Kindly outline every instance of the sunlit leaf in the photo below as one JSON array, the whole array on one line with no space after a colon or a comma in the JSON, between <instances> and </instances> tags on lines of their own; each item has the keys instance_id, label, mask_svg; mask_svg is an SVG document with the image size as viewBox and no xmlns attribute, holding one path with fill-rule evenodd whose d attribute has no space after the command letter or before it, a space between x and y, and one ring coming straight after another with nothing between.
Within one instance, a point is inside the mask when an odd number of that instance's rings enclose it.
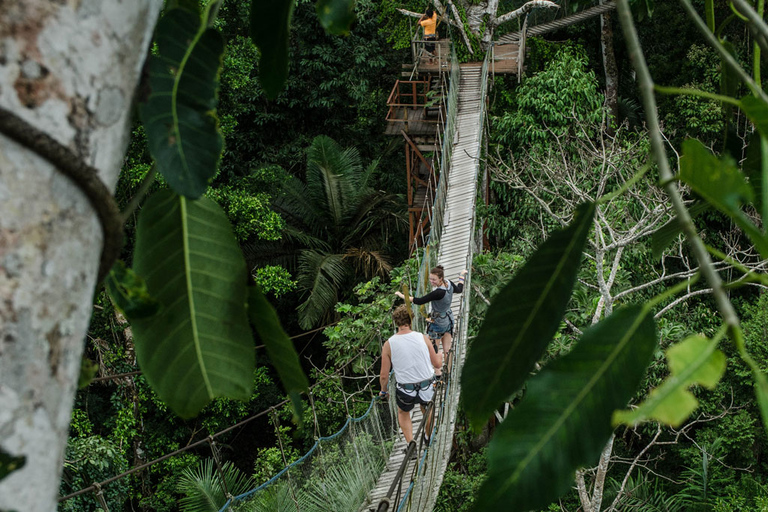
<instances>
[{"instance_id":1,"label":"sunlit leaf","mask_svg":"<svg viewBox=\"0 0 768 512\"><path fill-rule=\"evenodd\" d=\"M105 285L109 296L115 307L129 319L145 318L156 313L159 308L159 303L151 297L143 279L131 269L127 268L123 261L117 261L106 278Z\"/></svg>"},{"instance_id":2,"label":"sunlit leaf","mask_svg":"<svg viewBox=\"0 0 768 512\"><path fill-rule=\"evenodd\" d=\"M657 342L655 325L649 310L639 306L630 306L619 310L584 332L579 342L569 354L547 366L529 382L526 395L498 428L488 450L489 471L488 478L478 492L474 511L502 510L512 512L544 509L572 486L575 472L578 468L595 464L612 432L611 415L615 409L625 406L637 389Z\"/></svg>"},{"instance_id":3,"label":"sunlit leaf","mask_svg":"<svg viewBox=\"0 0 768 512\"><path fill-rule=\"evenodd\" d=\"M288 74L288 52L291 17L294 5L294 0L251 0L250 23L251 37L255 45L259 48L261 55L259 63L259 75L261 84L268 98L275 99L284 87Z\"/></svg>"},{"instance_id":4,"label":"sunlit leaf","mask_svg":"<svg viewBox=\"0 0 768 512\"><path fill-rule=\"evenodd\" d=\"M477 338L471 344L462 376L462 383L466 411L475 429L481 427L499 404L520 388L556 332L569 300L594 212L594 204L580 205L570 226L553 234L541 245L515 277L498 294L489 308Z\"/></svg>"},{"instance_id":5,"label":"sunlit leaf","mask_svg":"<svg viewBox=\"0 0 768 512\"><path fill-rule=\"evenodd\" d=\"M684 141L683 152L680 161L680 179L686 183L698 194L713 206L730 217L749 237L763 257L768 258L768 239L747 217L741 210L741 205L753 201L753 194L752 189L736 166L735 162L729 157L718 158L698 141L691 139Z\"/></svg>"},{"instance_id":6,"label":"sunlit leaf","mask_svg":"<svg viewBox=\"0 0 768 512\"><path fill-rule=\"evenodd\" d=\"M349 33L351 26L355 19L355 8L356 0L318 0L316 4L317 14L322 26L331 34L340 35L346 35Z\"/></svg>"},{"instance_id":7,"label":"sunlit leaf","mask_svg":"<svg viewBox=\"0 0 768 512\"><path fill-rule=\"evenodd\" d=\"M194 416L213 398L223 396L244 400L250 396L255 362L254 344L246 313L247 289L247 275L245 262L225 214L216 203L206 197L193 201L165 190L152 195L143 207L138 221L134 268L145 280L150 294L160 302L161 310L151 318L131 320L139 364L147 380L163 401L180 416L185 418Z\"/></svg>"},{"instance_id":8,"label":"sunlit leaf","mask_svg":"<svg viewBox=\"0 0 768 512\"><path fill-rule=\"evenodd\" d=\"M277 314L258 286L249 288L248 315L251 323L257 331L265 347L271 363L275 368L284 387L291 397L294 410L295 417L300 419L304 409L298 392L308 391L309 384L301 366L293 344L281 325Z\"/></svg>"},{"instance_id":9,"label":"sunlit leaf","mask_svg":"<svg viewBox=\"0 0 768 512\"><path fill-rule=\"evenodd\" d=\"M712 390L725 372L726 360L725 355L716 348L717 343L701 336L692 336L669 348L666 354L671 375L658 387L652 391L646 400L636 409L625 411L615 411L613 418L614 425L622 424L635 425L644 421L655 420L678 428L698 406L698 401L688 389L691 385L699 384Z\"/></svg>"},{"instance_id":10,"label":"sunlit leaf","mask_svg":"<svg viewBox=\"0 0 768 512\"><path fill-rule=\"evenodd\" d=\"M150 93L145 103L141 104L139 110L146 131L149 149L160 171L171 187L179 194L195 200L202 195L208 186L209 180L215 175L223 145L215 110L217 104L218 76L224 47L221 35L214 29L206 29L206 20L185 9L172 9L159 21L157 31L158 55L151 56L149 67L149 81Z\"/></svg>"}]
</instances>

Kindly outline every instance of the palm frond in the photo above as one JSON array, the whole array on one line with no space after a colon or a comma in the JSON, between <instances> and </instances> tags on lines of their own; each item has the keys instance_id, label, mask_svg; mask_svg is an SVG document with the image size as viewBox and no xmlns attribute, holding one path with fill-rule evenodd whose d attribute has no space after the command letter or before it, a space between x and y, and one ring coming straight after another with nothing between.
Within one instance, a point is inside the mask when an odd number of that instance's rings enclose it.
<instances>
[{"instance_id":1,"label":"palm frond","mask_svg":"<svg viewBox=\"0 0 768 512\"><path fill-rule=\"evenodd\" d=\"M308 292L307 298L298 308L300 326L305 329L309 329L315 326L318 322L331 314L338 298L338 293L344 280L348 274L348 268L345 263L343 255L329 254L311 250L305 250L300 253L297 281L299 287Z\"/></svg>"},{"instance_id":2,"label":"palm frond","mask_svg":"<svg viewBox=\"0 0 768 512\"><path fill-rule=\"evenodd\" d=\"M212 459L205 459L195 467L185 468L177 485L177 490L186 496L180 499L179 503L183 512L218 512L224 505L228 499L226 495L218 472ZM230 462L225 462L222 466L222 473L229 493L235 495L240 494L254 487L254 483L250 477L244 474Z\"/></svg>"},{"instance_id":3,"label":"palm frond","mask_svg":"<svg viewBox=\"0 0 768 512\"><path fill-rule=\"evenodd\" d=\"M347 250L343 258L350 260L357 271L368 279L378 275L379 276L385 275L393 269L389 258L379 251L373 250L368 250L363 247L354 247Z\"/></svg>"}]
</instances>

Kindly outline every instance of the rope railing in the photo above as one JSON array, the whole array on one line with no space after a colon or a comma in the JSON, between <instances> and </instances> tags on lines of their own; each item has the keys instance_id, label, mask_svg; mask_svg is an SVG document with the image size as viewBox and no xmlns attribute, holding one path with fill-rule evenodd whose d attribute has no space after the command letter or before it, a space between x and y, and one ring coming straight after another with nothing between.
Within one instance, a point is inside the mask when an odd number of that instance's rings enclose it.
<instances>
[{"instance_id":1,"label":"rope railing","mask_svg":"<svg viewBox=\"0 0 768 512\"><path fill-rule=\"evenodd\" d=\"M124 472L99 482L95 482L89 486L58 498L58 502L61 503L88 493L93 493L98 503L103 502L103 489L110 484L139 472L152 466L207 444L209 445L217 438L268 414L275 412L289 403L291 399L285 399L242 420L228 427L209 435L205 438L189 444L184 447L168 453ZM347 366L355 361L358 356L354 356L336 369L334 374L320 379L309 387L310 395L314 388L332 379L344 377L340 374ZM376 358L370 366L375 365L380 358Z\"/></svg>"},{"instance_id":2,"label":"rope railing","mask_svg":"<svg viewBox=\"0 0 768 512\"><path fill-rule=\"evenodd\" d=\"M299 496L311 482L306 479L299 480L290 478L290 473L306 464L313 455L322 451L324 445L337 440L351 431L356 424L360 424L369 419L375 420L381 409L388 411L388 408L375 407L380 401L379 396L374 396L364 414L359 417L348 417L343 426L332 435L319 437L311 448L300 458L287 465L279 472L267 481L255 488L229 499L219 512L230 510L240 510L241 503L247 510L258 510L263 504L257 502L249 504L249 500L256 498L264 491L282 481L289 490L283 492L290 492L295 496ZM377 448L383 447L391 435L379 427L380 423L372 420L369 432L373 434L365 437L365 442L375 444ZM347 452L357 451L359 445L350 440L345 447ZM381 450L381 457L375 457L383 462L388 456L388 451ZM300 498L296 498L295 506L297 510L301 510L301 502ZM351 457L352 453L343 453L347 458ZM392 422L390 417L386 424L391 426Z\"/></svg>"},{"instance_id":3,"label":"rope railing","mask_svg":"<svg viewBox=\"0 0 768 512\"><path fill-rule=\"evenodd\" d=\"M469 270L465 283L467 292L462 294L457 319L456 334L443 376L441 392L437 393L429 410L435 417L429 445L424 447L423 455L413 470L405 493L401 495L409 459L407 454L398 471L386 497L379 502L377 512L388 512L396 503L395 511L410 510L431 510L442 480L444 464L450 455L452 430L448 424L455 416L460 390L459 375L454 370L463 366L468 328L471 278L471 265L474 252L476 229L476 210L473 209L469 245L464 266ZM442 215L447 187L447 173L441 171L440 180L443 188L438 187L431 230L420 267L420 276L432 266L432 255L437 256L440 249L440 238L442 234ZM485 120L485 106L488 84L488 69L492 54L490 49L486 54L481 70L480 95L480 114L479 125L483 127ZM481 155L483 138L481 129L475 154ZM427 284L420 278L416 294L423 294ZM452 134L455 117L446 124L445 134ZM450 166L450 157L441 161ZM413 441L407 450L416 449ZM424 428L426 421L422 421L419 432ZM457 110L455 106L448 109L449 113ZM458 85L458 78L451 83ZM446 136L447 141L454 138Z\"/></svg>"}]
</instances>

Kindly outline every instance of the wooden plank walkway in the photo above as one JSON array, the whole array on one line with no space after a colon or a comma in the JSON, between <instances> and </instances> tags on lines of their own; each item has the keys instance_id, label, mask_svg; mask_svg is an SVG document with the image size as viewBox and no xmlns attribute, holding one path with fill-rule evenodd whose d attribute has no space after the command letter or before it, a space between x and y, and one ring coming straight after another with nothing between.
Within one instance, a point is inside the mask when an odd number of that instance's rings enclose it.
<instances>
[{"instance_id":1,"label":"wooden plank walkway","mask_svg":"<svg viewBox=\"0 0 768 512\"><path fill-rule=\"evenodd\" d=\"M483 81L481 64L462 65L456 126L457 141L453 148L451 166L449 171L443 227L438 260L445 268L446 277L455 281L460 271L468 267L473 249L474 212L479 164L480 137L482 132L483 100L482 87ZM464 360L467 321L459 322L458 316L460 311L467 317L467 312L460 309L464 294L454 294L452 308L456 316L454 359L450 380L444 383L448 388L448 393L439 411L438 425L424 462L422 452L415 461L423 464L422 471L413 483L408 504L401 510L420 511L432 511L451 452L454 428L460 392L459 379ZM360 511L375 511L381 499L387 493L404 457L405 440L399 435L385 470ZM404 494L410 484L415 462L409 462L403 487ZM413 415L414 433L418 430L422 415L418 411ZM396 511L399 505L393 498L389 511Z\"/></svg>"}]
</instances>

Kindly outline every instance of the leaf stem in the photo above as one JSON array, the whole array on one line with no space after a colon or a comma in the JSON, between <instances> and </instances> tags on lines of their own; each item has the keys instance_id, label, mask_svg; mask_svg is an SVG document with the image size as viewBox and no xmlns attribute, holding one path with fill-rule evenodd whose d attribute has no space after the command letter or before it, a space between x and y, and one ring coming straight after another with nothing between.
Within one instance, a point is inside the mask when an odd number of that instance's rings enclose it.
<instances>
[{"instance_id":1,"label":"leaf stem","mask_svg":"<svg viewBox=\"0 0 768 512\"><path fill-rule=\"evenodd\" d=\"M643 100L653 155L658 165L660 178L676 212L682 229L701 268L701 273L712 288L716 303L725 323L733 329L739 329L739 319L725 292L721 278L716 272L703 242L698 235L690 215L683 202L681 194L674 181L662 138L657 112L657 107L654 95L654 84L646 63L632 18L628 0L618 0L619 18L627 41L630 57L637 72L640 89ZM690 0L681 0L685 5L690 6ZM697 21L702 21L693 11Z\"/></svg>"},{"instance_id":2,"label":"leaf stem","mask_svg":"<svg viewBox=\"0 0 768 512\"><path fill-rule=\"evenodd\" d=\"M709 29L706 24L697 13L690 0L679 0L690 17L713 48L717 51L724 63L730 67L748 87L753 94L768 103L768 95L761 89L760 85L751 78L736 60L734 56L723 46L715 35ZM623 1L618 4L623 4Z\"/></svg>"},{"instance_id":3,"label":"leaf stem","mask_svg":"<svg viewBox=\"0 0 768 512\"><path fill-rule=\"evenodd\" d=\"M711 93L697 89L661 86L657 84L654 84L655 91L664 94L677 94L701 97L733 105L738 107L741 103L736 99L728 96Z\"/></svg>"},{"instance_id":4,"label":"leaf stem","mask_svg":"<svg viewBox=\"0 0 768 512\"><path fill-rule=\"evenodd\" d=\"M627 181L617 190L603 196L596 201L597 204L604 204L608 203L631 188L633 186L650 170L652 163L648 162L639 170L633 175L631 179Z\"/></svg>"},{"instance_id":5,"label":"leaf stem","mask_svg":"<svg viewBox=\"0 0 768 512\"><path fill-rule=\"evenodd\" d=\"M143 179L141 185L128 204L121 213L122 223L125 224L130 216L131 216L138 207L148 192L155 179L157 170L155 162L153 164Z\"/></svg>"}]
</instances>

